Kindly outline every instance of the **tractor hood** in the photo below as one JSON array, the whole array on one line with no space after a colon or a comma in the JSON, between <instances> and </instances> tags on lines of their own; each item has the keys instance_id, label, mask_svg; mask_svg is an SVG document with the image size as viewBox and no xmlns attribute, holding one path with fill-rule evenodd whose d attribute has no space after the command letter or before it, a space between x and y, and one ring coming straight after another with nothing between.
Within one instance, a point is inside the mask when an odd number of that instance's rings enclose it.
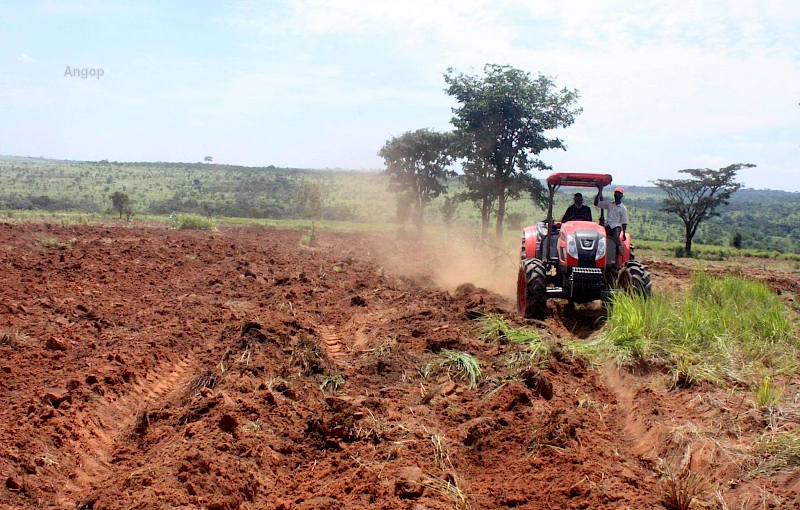
<instances>
[{"instance_id":1,"label":"tractor hood","mask_svg":"<svg viewBox=\"0 0 800 510\"><path fill-rule=\"evenodd\" d=\"M582 233L596 232L601 235L605 235L605 228L593 222L587 221L570 221L561 225L561 233L568 235L575 235L579 230Z\"/></svg>"},{"instance_id":2,"label":"tractor hood","mask_svg":"<svg viewBox=\"0 0 800 510\"><path fill-rule=\"evenodd\" d=\"M558 256L561 264L570 266L589 267L605 267L606 235L605 229L596 223L585 221L572 221L562 224L558 241Z\"/></svg>"}]
</instances>

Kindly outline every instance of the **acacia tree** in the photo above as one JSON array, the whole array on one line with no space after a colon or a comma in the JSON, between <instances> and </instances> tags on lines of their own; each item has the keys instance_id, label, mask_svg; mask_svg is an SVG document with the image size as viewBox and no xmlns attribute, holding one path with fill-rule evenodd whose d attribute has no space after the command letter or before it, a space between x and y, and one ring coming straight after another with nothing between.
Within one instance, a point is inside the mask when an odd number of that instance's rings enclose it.
<instances>
[{"instance_id":1,"label":"acacia tree","mask_svg":"<svg viewBox=\"0 0 800 510\"><path fill-rule=\"evenodd\" d=\"M751 168L757 165L736 163L717 170L705 169L685 169L678 172L691 176L686 179L661 179L652 181L654 185L666 192L668 196L663 199L663 211L677 214L684 223L685 231L685 252L688 256L691 252L692 240L696 233L699 225L708 218L719 215L716 209L727 204L732 194L743 186L735 181L736 173L742 168Z\"/></svg>"},{"instance_id":2,"label":"acacia tree","mask_svg":"<svg viewBox=\"0 0 800 510\"><path fill-rule=\"evenodd\" d=\"M115 192L109 197L112 202L113 209L119 213L119 218L121 219L123 214L127 214L129 218L132 213L132 209L130 209L130 199L128 195L119 191ZM131 211L130 213L127 211Z\"/></svg>"},{"instance_id":3,"label":"acacia tree","mask_svg":"<svg viewBox=\"0 0 800 510\"><path fill-rule=\"evenodd\" d=\"M427 129L414 130L388 140L377 154L384 159L386 166L385 173L389 175L389 191L397 193L400 199L410 201L413 205L413 219L418 231L422 231L424 222L424 210L432 199L447 191L445 182L448 177L455 175L454 171L447 169L453 160L451 153L453 138L451 133L440 133Z\"/></svg>"},{"instance_id":4,"label":"acacia tree","mask_svg":"<svg viewBox=\"0 0 800 510\"><path fill-rule=\"evenodd\" d=\"M577 90L557 89L553 79L540 74L535 80L528 73L506 65L487 64L484 68L485 77L455 72L451 67L445 74L445 80L449 87L445 91L459 102L459 106L453 109L452 122L460 139L461 155L469 162L464 168L466 182L470 180L468 174L474 171L481 175L471 181L470 194L480 200L485 229L488 225L487 206L496 201L496 241L502 241L506 202L510 198L517 198L523 193L529 193L539 202L544 194L543 185L529 174L534 169L551 169L536 156L546 149L567 149L561 139L545 137L545 131L570 126L582 109L574 106L579 98Z\"/></svg>"}]
</instances>

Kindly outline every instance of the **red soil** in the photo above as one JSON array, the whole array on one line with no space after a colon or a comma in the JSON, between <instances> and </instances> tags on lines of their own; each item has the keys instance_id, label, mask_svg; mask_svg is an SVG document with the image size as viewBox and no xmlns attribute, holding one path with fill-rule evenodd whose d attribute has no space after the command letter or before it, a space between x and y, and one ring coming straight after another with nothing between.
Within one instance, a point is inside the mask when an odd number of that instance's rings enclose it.
<instances>
[{"instance_id":1,"label":"red soil","mask_svg":"<svg viewBox=\"0 0 800 510\"><path fill-rule=\"evenodd\" d=\"M298 231L232 229L217 233L169 231L155 228L54 227L38 224L0 225L0 405L0 505L10 508L283 508L287 509L364 508L662 508L661 462L675 455L704 471L717 489L723 483L735 502L761 503L754 495L765 490L788 509L797 504L797 473L729 485L743 478L745 466L733 465L714 441L675 437L675 427L693 418L704 428L736 415L742 438L752 437L764 424L758 413L733 407L742 398L711 388L675 391L653 389L644 377L595 372L560 349L560 338L589 337L603 324L602 308L590 307L570 318L555 304L550 319L537 325L554 341L554 352L542 366L520 362L521 347L481 341L474 318L487 311L505 313L510 322L520 323L509 300L471 285L450 293L419 273L411 277L382 258L394 237L324 234L321 248L303 248ZM452 369L424 379L418 369L444 349L467 351L483 361L483 380L473 389ZM423 259L424 246L408 252ZM61 249L46 241L54 238L65 245Z\"/></svg>"}]
</instances>

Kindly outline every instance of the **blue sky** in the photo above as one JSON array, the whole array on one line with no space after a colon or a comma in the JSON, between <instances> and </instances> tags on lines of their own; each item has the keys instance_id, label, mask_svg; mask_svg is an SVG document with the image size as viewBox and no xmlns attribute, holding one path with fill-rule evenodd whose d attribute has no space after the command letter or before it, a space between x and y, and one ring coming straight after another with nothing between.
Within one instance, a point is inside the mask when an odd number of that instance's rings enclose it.
<instances>
[{"instance_id":1,"label":"blue sky","mask_svg":"<svg viewBox=\"0 0 800 510\"><path fill-rule=\"evenodd\" d=\"M800 190L800 2L723 0L692 1L456 0L451 1L307 0L204 2L56 1L0 2L0 154L73 159L135 161L199 161L208 154L220 163L325 168L379 169L383 163L375 154L388 138L419 127L448 130L453 102L443 93L445 68L479 72L485 63L505 64L555 77L557 85L580 89L583 112L574 125L558 133L569 150L544 152L541 158L559 171L596 171L613 173L616 182L635 184L676 176L679 168L718 167L741 161L759 165L739 175L747 187ZM101 79L64 76L66 67L103 69Z\"/></svg>"}]
</instances>

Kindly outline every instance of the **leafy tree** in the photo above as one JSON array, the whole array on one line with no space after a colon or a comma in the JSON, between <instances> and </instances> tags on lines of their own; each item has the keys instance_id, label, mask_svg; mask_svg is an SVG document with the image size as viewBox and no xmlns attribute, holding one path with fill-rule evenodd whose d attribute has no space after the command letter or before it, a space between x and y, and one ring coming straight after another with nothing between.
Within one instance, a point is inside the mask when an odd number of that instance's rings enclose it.
<instances>
[{"instance_id":1,"label":"leafy tree","mask_svg":"<svg viewBox=\"0 0 800 510\"><path fill-rule=\"evenodd\" d=\"M308 235L308 244L315 245L316 241L315 220L319 219L324 207L330 191L328 186L321 182L317 181L308 181L304 180L299 187L298 200L298 204L303 218L311 220L311 229Z\"/></svg>"},{"instance_id":2,"label":"leafy tree","mask_svg":"<svg viewBox=\"0 0 800 510\"><path fill-rule=\"evenodd\" d=\"M118 191L109 196L111 200L113 209L119 213L119 218L121 219L123 214L126 214L126 212L130 207L130 199L128 195L124 193Z\"/></svg>"},{"instance_id":3,"label":"leafy tree","mask_svg":"<svg viewBox=\"0 0 800 510\"><path fill-rule=\"evenodd\" d=\"M456 213L458 209L459 201L459 197L446 197L443 204L439 208L440 213L445 224L448 230L451 228Z\"/></svg>"},{"instance_id":4,"label":"leafy tree","mask_svg":"<svg viewBox=\"0 0 800 510\"><path fill-rule=\"evenodd\" d=\"M733 237L731 243L732 246L737 249L741 249L742 247L742 243L743 239L741 234L740 232L736 232Z\"/></svg>"},{"instance_id":5,"label":"leafy tree","mask_svg":"<svg viewBox=\"0 0 800 510\"><path fill-rule=\"evenodd\" d=\"M481 239L485 241L488 235L490 220L496 209L497 199L494 189L494 168L481 158L475 158L468 155L462 166L464 174L464 182L468 190L459 194L459 199L471 201L481 214Z\"/></svg>"},{"instance_id":6,"label":"leafy tree","mask_svg":"<svg viewBox=\"0 0 800 510\"><path fill-rule=\"evenodd\" d=\"M453 138L450 133L440 133L426 129L413 130L388 140L377 154L384 159L386 166L385 172L389 177L389 191L404 195L410 199L414 206L413 219L418 231L422 231L424 222L424 210L431 200L448 190L443 182L449 177L455 175L454 171L447 169L453 160L451 153Z\"/></svg>"},{"instance_id":7,"label":"leafy tree","mask_svg":"<svg viewBox=\"0 0 800 510\"><path fill-rule=\"evenodd\" d=\"M204 158L204 162L210 163L213 162L213 157L209 156L207 156Z\"/></svg>"},{"instance_id":8,"label":"leafy tree","mask_svg":"<svg viewBox=\"0 0 800 510\"><path fill-rule=\"evenodd\" d=\"M680 217L684 224L685 230L685 251L687 255L691 254L692 240L696 233L699 225L708 218L719 215L716 209L727 204L732 194L741 188L741 184L735 181L736 173L742 168L750 168L756 165L737 163L717 170L705 169L686 169L678 171L691 177L687 179L660 179L653 181L654 185L666 192L668 196L663 199L663 211L676 214Z\"/></svg>"},{"instance_id":9,"label":"leafy tree","mask_svg":"<svg viewBox=\"0 0 800 510\"><path fill-rule=\"evenodd\" d=\"M540 182L529 174L534 169L551 169L537 157L545 149L567 149L561 139L545 137L546 131L570 126L582 109L574 106L579 98L577 90L557 89L553 79L541 74L533 80L529 73L508 66L487 64L484 68L485 77L460 73L451 68L445 73L445 80L449 87L445 91L459 102L459 106L453 109L452 121L460 140L461 155L468 161L464 169L466 180L470 172L477 172L479 176L471 180L472 199L481 201L482 216L486 224L486 213L492 200L496 201L496 241L501 242L507 200L528 192L538 203L544 197L544 189Z\"/></svg>"}]
</instances>

